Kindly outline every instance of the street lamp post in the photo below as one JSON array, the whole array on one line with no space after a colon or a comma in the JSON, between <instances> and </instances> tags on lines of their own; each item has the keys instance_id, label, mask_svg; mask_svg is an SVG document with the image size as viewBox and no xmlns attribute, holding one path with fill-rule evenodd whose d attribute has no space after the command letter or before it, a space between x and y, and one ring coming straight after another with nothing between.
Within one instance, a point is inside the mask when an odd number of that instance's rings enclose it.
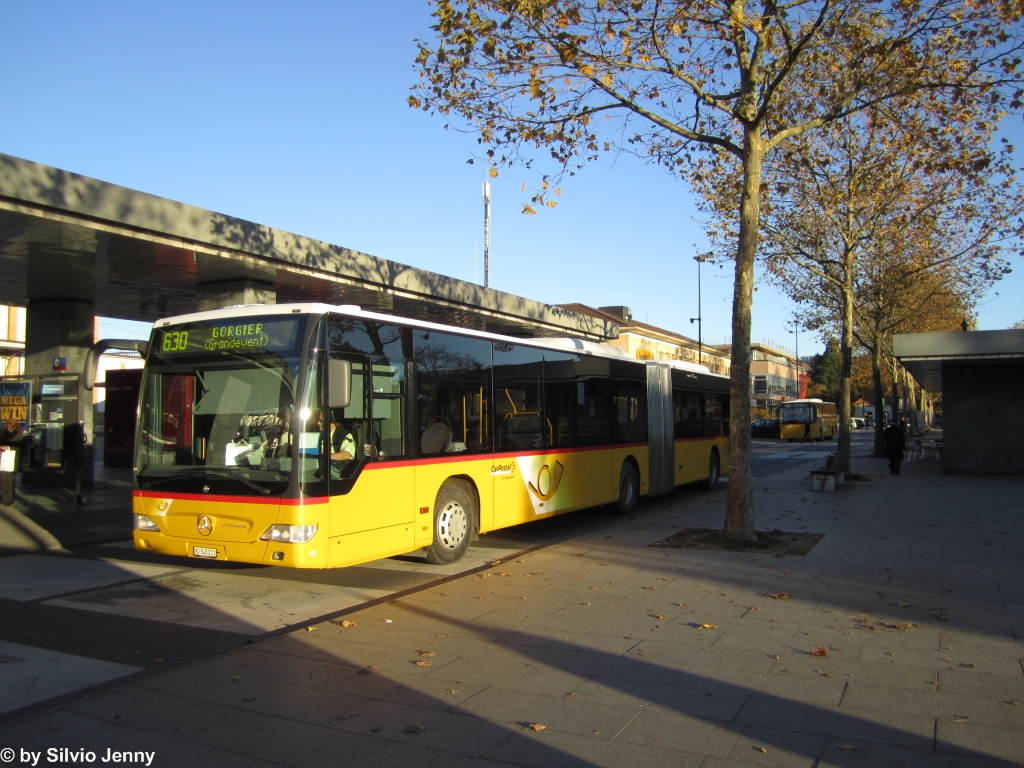
<instances>
[{"instance_id":1,"label":"street lamp post","mask_svg":"<svg viewBox=\"0 0 1024 768\"><path fill-rule=\"evenodd\" d=\"M796 374L796 399L800 399L801 395L800 376L799 338L799 331L800 325L798 320L796 319L789 322L793 325L793 330L788 332L795 334Z\"/></svg>"},{"instance_id":2,"label":"street lamp post","mask_svg":"<svg viewBox=\"0 0 1024 768\"><path fill-rule=\"evenodd\" d=\"M702 317L701 294L701 271L700 266L703 260L700 256L695 256L694 259L697 263L698 269L698 317L690 319L691 324L696 321L698 325L698 365L702 364Z\"/></svg>"},{"instance_id":3,"label":"street lamp post","mask_svg":"<svg viewBox=\"0 0 1024 768\"><path fill-rule=\"evenodd\" d=\"M484 267L485 287L489 287L490 261L490 230L491 208L491 190L489 181L484 181L483 186L484 212Z\"/></svg>"}]
</instances>

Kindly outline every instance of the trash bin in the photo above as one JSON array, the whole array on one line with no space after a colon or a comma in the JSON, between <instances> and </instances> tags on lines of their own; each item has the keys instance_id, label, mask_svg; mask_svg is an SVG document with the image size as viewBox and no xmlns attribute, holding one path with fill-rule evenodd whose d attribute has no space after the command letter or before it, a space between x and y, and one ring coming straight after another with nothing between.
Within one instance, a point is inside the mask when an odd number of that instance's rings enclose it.
<instances>
[{"instance_id":1,"label":"trash bin","mask_svg":"<svg viewBox=\"0 0 1024 768\"><path fill-rule=\"evenodd\" d=\"M17 452L8 446L0 446L0 503L9 506L13 504L15 500L15 484Z\"/></svg>"}]
</instances>

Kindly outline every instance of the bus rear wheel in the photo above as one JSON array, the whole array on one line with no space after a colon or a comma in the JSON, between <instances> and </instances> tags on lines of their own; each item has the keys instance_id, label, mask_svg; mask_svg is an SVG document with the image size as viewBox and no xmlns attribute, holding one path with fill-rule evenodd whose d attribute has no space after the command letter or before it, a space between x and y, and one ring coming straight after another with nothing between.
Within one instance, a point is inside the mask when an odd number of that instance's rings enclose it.
<instances>
[{"instance_id":1,"label":"bus rear wheel","mask_svg":"<svg viewBox=\"0 0 1024 768\"><path fill-rule=\"evenodd\" d=\"M711 490L717 487L720 476L720 461L718 452L713 450L709 459L709 467L707 479L701 483L702 487L707 490Z\"/></svg>"},{"instance_id":2,"label":"bus rear wheel","mask_svg":"<svg viewBox=\"0 0 1024 768\"><path fill-rule=\"evenodd\" d=\"M455 563L463 557L469 546L477 514L476 503L472 493L463 483L456 481L448 481L441 487L435 502L433 529L433 541L426 551L427 560L431 563L441 565Z\"/></svg>"},{"instance_id":3,"label":"bus rear wheel","mask_svg":"<svg viewBox=\"0 0 1024 768\"><path fill-rule=\"evenodd\" d=\"M633 511L637 505L639 493L639 479L635 466L629 461L625 461L620 471L619 498L612 506L613 512L618 515L625 515Z\"/></svg>"}]
</instances>

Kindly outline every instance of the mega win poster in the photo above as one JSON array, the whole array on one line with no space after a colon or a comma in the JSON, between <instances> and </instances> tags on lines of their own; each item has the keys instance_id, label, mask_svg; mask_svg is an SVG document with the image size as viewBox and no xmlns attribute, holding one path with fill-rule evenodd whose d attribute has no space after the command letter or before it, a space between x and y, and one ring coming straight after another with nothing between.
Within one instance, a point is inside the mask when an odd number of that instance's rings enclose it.
<instances>
[{"instance_id":1,"label":"mega win poster","mask_svg":"<svg viewBox=\"0 0 1024 768\"><path fill-rule=\"evenodd\" d=\"M29 426L29 405L31 397L31 381L0 381L0 422L4 422L12 419L20 423L23 429L27 431Z\"/></svg>"}]
</instances>

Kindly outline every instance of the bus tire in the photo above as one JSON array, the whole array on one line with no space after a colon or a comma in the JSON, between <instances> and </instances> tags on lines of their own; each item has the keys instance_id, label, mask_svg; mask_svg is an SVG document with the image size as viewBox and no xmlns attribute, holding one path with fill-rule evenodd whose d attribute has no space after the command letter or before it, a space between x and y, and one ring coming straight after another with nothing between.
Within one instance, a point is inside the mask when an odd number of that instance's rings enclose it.
<instances>
[{"instance_id":1,"label":"bus tire","mask_svg":"<svg viewBox=\"0 0 1024 768\"><path fill-rule=\"evenodd\" d=\"M440 565L455 563L463 557L469 546L478 512L474 496L465 483L455 480L448 480L441 486L436 499L433 520L433 542L427 547L426 556L429 563Z\"/></svg>"},{"instance_id":2,"label":"bus tire","mask_svg":"<svg viewBox=\"0 0 1024 768\"><path fill-rule=\"evenodd\" d=\"M712 490L716 488L718 484L720 476L720 460L717 450L712 450L709 460L709 468L707 478L701 482L701 487L706 490Z\"/></svg>"},{"instance_id":3,"label":"bus tire","mask_svg":"<svg viewBox=\"0 0 1024 768\"><path fill-rule=\"evenodd\" d=\"M612 506L613 513L619 515L625 515L633 511L637 505L639 496L639 479L637 471L632 461L625 460L620 470L619 498Z\"/></svg>"}]
</instances>

